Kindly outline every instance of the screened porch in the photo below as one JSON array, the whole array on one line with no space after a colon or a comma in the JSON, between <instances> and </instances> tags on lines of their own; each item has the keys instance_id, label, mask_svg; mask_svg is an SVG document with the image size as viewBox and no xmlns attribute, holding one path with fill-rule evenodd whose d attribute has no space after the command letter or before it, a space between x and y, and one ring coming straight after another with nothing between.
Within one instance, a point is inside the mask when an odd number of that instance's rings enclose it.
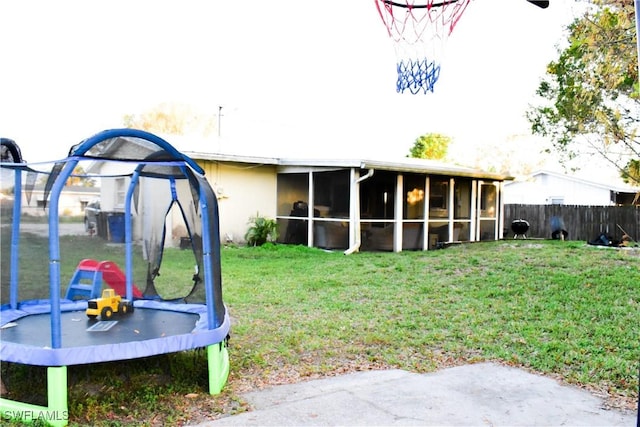
<instances>
[{"instance_id":1,"label":"screened porch","mask_svg":"<svg viewBox=\"0 0 640 427\"><path fill-rule=\"evenodd\" d=\"M299 167L286 166L279 169L277 177L277 221L279 225L279 243L296 244L333 250L342 250L348 253L356 251L391 251L436 249L454 242L496 240L502 238L503 216L501 197L503 179L480 174L473 176L466 169L464 175L437 173L430 171L403 170L390 168L356 167Z\"/></svg>"}]
</instances>

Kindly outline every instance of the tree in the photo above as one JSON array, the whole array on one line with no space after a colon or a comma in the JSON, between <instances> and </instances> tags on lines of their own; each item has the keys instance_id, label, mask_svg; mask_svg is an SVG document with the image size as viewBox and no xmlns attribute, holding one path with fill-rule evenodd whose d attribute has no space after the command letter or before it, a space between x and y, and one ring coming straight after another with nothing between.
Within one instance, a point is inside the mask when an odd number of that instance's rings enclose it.
<instances>
[{"instance_id":1,"label":"tree","mask_svg":"<svg viewBox=\"0 0 640 427\"><path fill-rule=\"evenodd\" d=\"M93 179L87 176L85 171L83 167L78 164L74 169L72 175L68 179L65 186L73 186L92 187L96 187L96 181Z\"/></svg>"},{"instance_id":2,"label":"tree","mask_svg":"<svg viewBox=\"0 0 640 427\"><path fill-rule=\"evenodd\" d=\"M82 187L96 187L96 180L88 176L87 175L85 170L81 165L77 165L73 170L72 175L66 180L65 187L73 186ZM37 179L38 183L44 186L51 177L49 174L38 175Z\"/></svg>"},{"instance_id":3,"label":"tree","mask_svg":"<svg viewBox=\"0 0 640 427\"><path fill-rule=\"evenodd\" d=\"M209 116L198 113L188 106L182 104L162 103L147 111L137 115L132 114L124 116L124 125L129 128L134 128L148 131L174 135L183 135L195 132L207 136L216 128L214 116Z\"/></svg>"},{"instance_id":4,"label":"tree","mask_svg":"<svg viewBox=\"0 0 640 427\"><path fill-rule=\"evenodd\" d=\"M446 157L449 146L451 142L451 138L437 133L428 133L417 138L407 157L437 160L442 160Z\"/></svg>"},{"instance_id":5,"label":"tree","mask_svg":"<svg viewBox=\"0 0 640 427\"><path fill-rule=\"evenodd\" d=\"M640 158L639 119L638 53L636 43L634 0L591 0L583 16L576 18L568 28L568 43L566 47L558 50L559 58L548 65L546 77L541 82L536 93L543 99L543 105L532 108L526 113L534 134L551 138L553 146L565 163L585 152L594 153L617 168L622 178L630 184L639 185L638 162Z\"/></svg>"}]
</instances>

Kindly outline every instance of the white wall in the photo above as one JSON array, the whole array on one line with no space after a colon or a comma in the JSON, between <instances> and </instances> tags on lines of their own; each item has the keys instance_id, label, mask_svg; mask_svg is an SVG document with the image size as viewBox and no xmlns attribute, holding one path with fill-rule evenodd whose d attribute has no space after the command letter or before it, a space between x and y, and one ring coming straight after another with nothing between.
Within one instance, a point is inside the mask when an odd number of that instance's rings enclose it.
<instances>
[{"instance_id":1,"label":"white wall","mask_svg":"<svg viewBox=\"0 0 640 427\"><path fill-rule=\"evenodd\" d=\"M529 180L505 183L504 190L504 204L553 204L555 200L565 205L611 205L609 188L573 178L547 174L537 174Z\"/></svg>"},{"instance_id":2,"label":"white wall","mask_svg":"<svg viewBox=\"0 0 640 427\"><path fill-rule=\"evenodd\" d=\"M233 241L235 243L243 243L245 234L249 226L249 218L258 214L275 220L276 214L276 192L277 174L275 165L249 165L241 163L226 163L198 161L205 171L205 175L217 196L220 215L221 242Z\"/></svg>"},{"instance_id":3,"label":"white wall","mask_svg":"<svg viewBox=\"0 0 640 427\"><path fill-rule=\"evenodd\" d=\"M93 199L99 196L99 189L92 191L75 191L66 187L61 193L58 202L58 212L59 216L82 216L84 212L83 206ZM39 204L43 202L44 194L43 190L36 190L32 191L29 201L27 198L27 192L23 190L22 195L22 213L34 216L44 216L48 214L48 210L43 209Z\"/></svg>"}]
</instances>

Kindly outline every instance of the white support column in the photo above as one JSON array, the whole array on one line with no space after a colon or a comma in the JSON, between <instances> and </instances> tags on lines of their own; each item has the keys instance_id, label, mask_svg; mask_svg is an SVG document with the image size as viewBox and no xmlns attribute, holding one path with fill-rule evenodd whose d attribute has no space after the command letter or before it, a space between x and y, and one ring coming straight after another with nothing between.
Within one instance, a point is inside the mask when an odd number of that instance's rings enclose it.
<instances>
[{"instance_id":1,"label":"white support column","mask_svg":"<svg viewBox=\"0 0 640 427\"><path fill-rule=\"evenodd\" d=\"M359 171L354 168L350 168L350 188L349 227L349 248L355 247L359 243L360 225L359 191L359 181L360 175Z\"/></svg>"},{"instance_id":2,"label":"white support column","mask_svg":"<svg viewBox=\"0 0 640 427\"><path fill-rule=\"evenodd\" d=\"M478 240L477 234L480 223L478 206L479 206L478 195L479 194L478 187L478 180L474 179L471 183L471 223L469 226L469 239L473 242Z\"/></svg>"},{"instance_id":3,"label":"white support column","mask_svg":"<svg viewBox=\"0 0 640 427\"><path fill-rule=\"evenodd\" d=\"M424 186L425 192L424 201L423 224L423 239L422 246L423 250L428 250L429 240L429 221L428 223L429 215L429 206L430 184L430 179L428 175L425 178L425 182Z\"/></svg>"},{"instance_id":4,"label":"white support column","mask_svg":"<svg viewBox=\"0 0 640 427\"><path fill-rule=\"evenodd\" d=\"M448 242L453 242L454 225L454 221L455 217L454 212L455 208L454 203L455 197L454 199L455 191L455 178L450 178L449 184L448 207L449 205L448 220Z\"/></svg>"},{"instance_id":5,"label":"white support column","mask_svg":"<svg viewBox=\"0 0 640 427\"><path fill-rule=\"evenodd\" d=\"M499 205L499 209L498 230L499 228L498 239L504 239L504 222L505 218L504 201L503 197L504 191L504 182L502 181L498 185L498 189L499 191L498 195Z\"/></svg>"},{"instance_id":6,"label":"white support column","mask_svg":"<svg viewBox=\"0 0 640 427\"><path fill-rule=\"evenodd\" d=\"M478 226L476 229L476 241L479 241L478 242L482 240L482 186L484 185L484 181L478 181L478 203L476 207L478 214Z\"/></svg>"},{"instance_id":7,"label":"white support column","mask_svg":"<svg viewBox=\"0 0 640 427\"><path fill-rule=\"evenodd\" d=\"M502 185L499 180L493 183L496 187L496 229L495 240L500 240L502 237L502 226L503 222L502 217L503 219L504 212L502 204Z\"/></svg>"},{"instance_id":8,"label":"white support column","mask_svg":"<svg viewBox=\"0 0 640 427\"><path fill-rule=\"evenodd\" d=\"M394 252L398 252L402 251L402 242L403 226L402 222L403 218L403 205L404 199L403 182L403 178L402 174L398 174L397 179L395 192L394 215L394 225L393 248Z\"/></svg>"},{"instance_id":9,"label":"white support column","mask_svg":"<svg viewBox=\"0 0 640 427\"><path fill-rule=\"evenodd\" d=\"M314 245L313 221L314 201L314 193L313 172L310 170L308 180L309 186L308 190L309 194L308 207L307 221L308 227L308 247L313 247Z\"/></svg>"},{"instance_id":10,"label":"white support column","mask_svg":"<svg viewBox=\"0 0 640 427\"><path fill-rule=\"evenodd\" d=\"M494 180L493 184L495 188L495 206L494 229L494 240L498 240L499 238L501 228L500 225L500 219L501 215L500 210L501 203L500 202L500 191L499 182L495 181Z\"/></svg>"}]
</instances>

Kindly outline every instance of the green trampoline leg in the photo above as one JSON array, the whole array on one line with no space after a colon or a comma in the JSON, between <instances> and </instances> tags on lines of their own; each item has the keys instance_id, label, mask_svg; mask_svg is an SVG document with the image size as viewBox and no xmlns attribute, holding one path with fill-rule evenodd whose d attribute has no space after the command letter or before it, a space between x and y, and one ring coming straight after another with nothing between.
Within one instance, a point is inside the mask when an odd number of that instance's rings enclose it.
<instances>
[{"instance_id":1,"label":"green trampoline leg","mask_svg":"<svg viewBox=\"0 0 640 427\"><path fill-rule=\"evenodd\" d=\"M48 367L47 373L48 385L48 407L52 420L47 420L51 425L58 426L66 426L68 423L68 407L67 384L67 366L62 366L60 367Z\"/></svg>"},{"instance_id":2,"label":"green trampoline leg","mask_svg":"<svg viewBox=\"0 0 640 427\"><path fill-rule=\"evenodd\" d=\"M48 367L47 376L47 384L48 406L40 406L12 400L8 399L0 399L0 410L2 413L2 418L7 418L21 421L25 423L30 423L38 420L55 427L62 427L68 425L67 386L67 369L65 365L60 367Z\"/></svg>"},{"instance_id":3,"label":"green trampoline leg","mask_svg":"<svg viewBox=\"0 0 640 427\"><path fill-rule=\"evenodd\" d=\"M208 370L209 374L209 392L211 395L220 393L227 380L229 372L229 359L227 345L226 341L220 343L214 344L207 347Z\"/></svg>"}]
</instances>

